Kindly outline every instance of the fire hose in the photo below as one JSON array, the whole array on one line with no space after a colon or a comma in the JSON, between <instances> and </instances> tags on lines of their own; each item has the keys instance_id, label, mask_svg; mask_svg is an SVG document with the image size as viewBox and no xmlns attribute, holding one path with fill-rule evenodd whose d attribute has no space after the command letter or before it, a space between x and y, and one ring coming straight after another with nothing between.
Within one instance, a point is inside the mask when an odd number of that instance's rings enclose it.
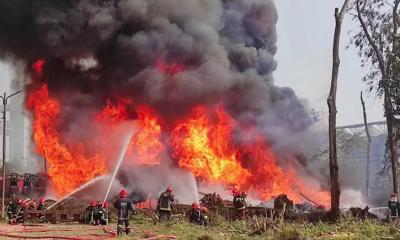
<instances>
[{"instance_id":1,"label":"fire hose","mask_svg":"<svg viewBox=\"0 0 400 240\"><path fill-rule=\"evenodd\" d=\"M89 234L86 236L56 236L48 235L44 236L30 235L19 235L15 233L32 233L59 232L70 232L74 230L72 229L49 229L45 228L37 229L39 228L33 229L29 229L2 231L0 229L0 235L1 237L5 237L19 239L54 239L77 240L91 240L96 239L96 240L100 239L100 240L113 238L117 235L116 234L114 230L107 227L102 228L106 234ZM96 229L91 228L93 229L87 229L90 230L98 230Z\"/></svg>"}]
</instances>

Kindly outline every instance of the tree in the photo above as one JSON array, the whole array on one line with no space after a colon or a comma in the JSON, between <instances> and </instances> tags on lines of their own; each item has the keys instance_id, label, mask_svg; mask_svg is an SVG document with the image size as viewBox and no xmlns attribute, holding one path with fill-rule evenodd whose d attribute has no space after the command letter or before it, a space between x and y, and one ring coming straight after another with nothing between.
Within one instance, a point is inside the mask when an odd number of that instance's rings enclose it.
<instances>
[{"instance_id":1,"label":"tree","mask_svg":"<svg viewBox=\"0 0 400 240\"><path fill-rule=\"evenodd\" d=\"M330 91L329 96L327 102L329 109L329 159L330 173L331 195L331 212L333 219L337 219L340 213L339 207L340 201L340 188L338 178L337 146L336 145L336 112L337 114L336 103L337 83L340 61L339 52L340 38L343 19L348 7L349 0L345 0L345 1L340 11L340 13L338 8L335 9L335 29L333 47L333 58L332 75Z\"/></svg>"},{"instance_id":2,"label":"tree","mask_svg":"<svg viewBox=\"0 0 400 240\"><path fill-rule=\"evenodd\" d=\"M363 79L370 84L370 90L376 89L379 96L383 96L384 102L384 110L386 119L388 135L388 146L393 178L393 191L398 193L397 167L398 163L399 127L399 120L395 117L399 115L400 78L399 43L400 38L398 33L399 25L399 8L400 0L385 1L381 0L356 0L353 5L356 12L354 15L360 25L360 30L353 38L353 42L359 51L363 66L367 64L371 65L371 71Z\"/></svg>"},{"instance_id":3,"label":"tree","mask_svg":"<svg viewBox=\"0 0 400 240\"><path fill-rule=\"evenodd\" d=\"M367 146L366 173L366 195L368 201L369 193L369 182L370 164L371 140L371 136L370 136L367 118L366 110L362 92L361 91L360 98L361 102L363 111L363 115L365 130L367 138Z\"/></svg>"}]
</instances>

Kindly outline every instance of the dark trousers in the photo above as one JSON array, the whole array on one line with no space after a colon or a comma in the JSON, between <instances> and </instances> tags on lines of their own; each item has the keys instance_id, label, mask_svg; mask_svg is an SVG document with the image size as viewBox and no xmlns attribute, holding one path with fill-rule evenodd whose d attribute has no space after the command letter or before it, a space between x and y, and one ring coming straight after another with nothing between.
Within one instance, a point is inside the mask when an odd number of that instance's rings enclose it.
<instances>
[{"instance_id":1,"label":"dark trousers","mask_svg":"<svg viewBox=\"0 0 400 240\"><path fill-rule=\"evenodd\" d=\"M159 210L159 221L162 222L169 221L171 218L171 211L165 210Z\"/></svg>"},{"instance_id":2,"label":"dark trousers","mask_svg":"<svg viewBox=\"0 0 400 240\"><path fill-rule=\"evenodd\" d=\"M129 229L129 220L127 219L118 219L117 226L118 227L122 228L123 227L125 226L125 228Z\"/></svg>"}]
</instances>

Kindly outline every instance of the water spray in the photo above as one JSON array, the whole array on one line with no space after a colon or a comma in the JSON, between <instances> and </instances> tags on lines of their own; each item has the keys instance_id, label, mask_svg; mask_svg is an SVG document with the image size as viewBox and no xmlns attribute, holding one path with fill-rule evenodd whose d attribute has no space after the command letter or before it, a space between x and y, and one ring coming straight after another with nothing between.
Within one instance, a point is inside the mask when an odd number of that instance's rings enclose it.
<instances>
[{"instance_id":1,"label":"water spray","mask_svg":"<svg viewBox=\"0 0 400 240\"><path fill-rule=\"evenodd\" d=\"M128 146L133 135L133 130L129 130L129 132L123 144L123 148L121 150L117 164L114 169L108 188L103 201L103 208L111 189L113 183L119 170L122 163L125 157L125 154L127 150Z\"/></svg>"},{"instance_id":2,"label":"water spray","mask_svg":"<svg viewBox=\"0 0 400 240\"><path fill-rule=\"evenodd\" d=\"M49 210L67 198L88 187L104 179L109 176L104 175L95 178L88 182L82 185L81 186L70 193L66 195L53 204L49 206L46 210Z\"/></svg>"}]
</instances>

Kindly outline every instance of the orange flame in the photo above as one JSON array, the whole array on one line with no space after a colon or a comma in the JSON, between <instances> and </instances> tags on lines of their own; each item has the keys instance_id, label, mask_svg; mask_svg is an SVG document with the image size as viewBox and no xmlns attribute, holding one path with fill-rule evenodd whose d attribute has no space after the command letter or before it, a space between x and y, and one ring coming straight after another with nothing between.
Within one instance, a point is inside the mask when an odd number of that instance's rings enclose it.
<instances>
[{"instance_id":1,"label":"orange flame","mask_svg":"<svg viewBox=\"0 0 400 240\"><path fill-rule=\"evenodd\" d=\"M137 110L139 131L132 139L129 149L129 154L134 154L135 163L141 165L160 165L160 153L164 151L165 147L161 141L161 131L162 131L160 122L154 111L150 107L145 105L140 105Z\"/></svg>"},{"instance_id":2,"label":"orange flame","mask_svg":"<svg viewBox=\"0 0 400 240\"><path fill-rule=\"evenodd\" d=\"M208 115L206 108L201 106L195 108L191 116L176 127L172 135L173 154L174 158L179 159L179 166L191 171L195 176L202 177L211 182L219 182L227 184L234 184L242 187L248 180L251 175L249 171L242 167L237 158L236 153L231 147L227 139L231 134L230 119L222 110L222 108L218 108L213 119Z\"/></svg>"},{"instance_id":3,"label":"orange flame","mask_svg":"<svg viewBox=\"0 0 400 240\"><path fill-rule=\"evenodd\" d=\"M162 153L167 153L169 149L178 166L191 172L198 178L213 183L219 183L237 187L239 191L252 190L257 193L260 199L268 199L283 193L296 202L302 201L299 193L303 193L324 206L330 206L330 193L319 190L319 186L303 181L297 174L294 167L288 166L284 169L278 164L277 157L271 149L266 139L257 131L256 127L244 128L227 113L221 104L215 107L197 106L186 116L167 126L154 109L146 105L140 105L136 109L138 131L132 138L128 150L127 157L135 159L134 164L145 165L160 165L162 160ZM101 149L108 145L109 140L106 136L95 140L99 149L97 154L88 158L84 145L79 143L73 146L67 145L60 136L57 129L57 123L60 113L60 105L58 101L50 96L47 85L43 85L40 89L30 91L26 105L33 114L33 135L37 152L45 157L50 164L49 175L59 196L67 194L80 185L107 171L105 160L106 153ZM123 99L114 104L108 101L102 111L98 113L95 119L101 124L100 135L108 136L117 124L128 119L130 115L127 109L132 103ZM172 75L176 74L184 70L180 65L168 65L160 59L156 67L159 71ZM36 76L41 77L45 61L39 60L33 66ZM233 141L233 130L240 130L242 141Z\"/></svg>"},{"instance_id":4,"label":"orange flame","mask_svg":"<svg viewBox=\"0 0 400 240\"><path fill-rule=\"evenodd\" d=\"M257 191L262 199L268 199L274 196L284 193L296 202L301 202L301 197L299 192L313 197L316 201L325 206L329 206L329 193L320 191L318 186L311 187L305 183L300 179L292 168L286 171L279 166L275 156L262 136L250 131L252 142L236 147L232 141L232 131L237 125L234 119L227 114L221 106L208 110L205 106L200 106L195 108L189 117L178 124L171 136L171 140L173 148L173 157L178 160L179 166L190 171L196 176L205 179L210 182L217 182L235 186L243 190L252 188Z\"/></svg>"},{"instance_id":5,"label":"orange flame","mask_svg":"<svg viewBox=\"0 0 400 240\"><path fill-rule=\"evenodd\" d=\"M60 104L54 99L50 97L47 85L44 85L36 91L32 91L28 97L27 106L33 113L34 118L33 123L33 137L36 144L36 151L43 156L50 165L48 171L49 176L52 180L55 190L58 196L62 196L74 190L75 188L99 175L101 175L107 172L105 163L105 159L98 155L86 157L84 146L80 143L75 146L68 146L61 140L56 127L57 120L60 114Z\"/></svg>"}]
</instances>

